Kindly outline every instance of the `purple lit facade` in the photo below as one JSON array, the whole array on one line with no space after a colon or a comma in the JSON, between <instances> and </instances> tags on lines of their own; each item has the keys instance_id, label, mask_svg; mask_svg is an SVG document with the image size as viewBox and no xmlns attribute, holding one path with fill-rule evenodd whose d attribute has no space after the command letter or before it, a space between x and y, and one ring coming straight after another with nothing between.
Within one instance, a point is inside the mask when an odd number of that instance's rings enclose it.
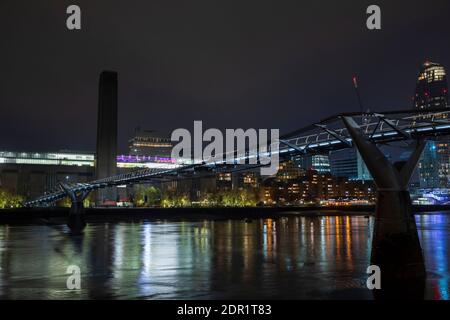
<instances>
[{"instance_id":1,"label":"purple lit facade","mask_svg":"<svg viewBox=\"0 0 450 320\"><path fill-rule=\"evenodd\" d=\"M177 161L173 158L168 157L148 156L128 155L118 155L117 158L117 162L136 163L148 162L165 163L174 163Z\"/></svg>"}]
</instances>

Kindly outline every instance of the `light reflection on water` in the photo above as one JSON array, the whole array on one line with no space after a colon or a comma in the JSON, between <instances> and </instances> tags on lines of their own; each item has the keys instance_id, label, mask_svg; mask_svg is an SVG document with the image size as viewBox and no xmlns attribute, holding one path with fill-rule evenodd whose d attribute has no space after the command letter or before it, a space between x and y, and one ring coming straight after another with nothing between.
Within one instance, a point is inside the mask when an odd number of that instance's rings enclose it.
<instances>
[{"instance_id":1,"label":"light reflection on water","mask_svg":"<svg viewBox=\"0 0 450 320\"><path fill-rule=\"evenodd\" d=\"M137 299L182 299L271 298L316 299L352 298L371 299L372 293L365 288L366 274L370 253L370 237L373 220L362 216L320 217L292 216L274 219L256 219L249 223L242 220L206 221L165 221L89 224L83 236L70 237L65 226L0 226L0 298L13 299L91 299L96 298ZM430 299L449 299L449 253L450 214L416 216L428 271L426 297ZM69 265L78 265L82 270L81 291L66 290L66 270Z\"/></svg>"},{"instance_id":2,"label":"light reflection on water","mask_svg":"<svg viewBox=\"0 0 450 320\"><path fill-rule=\"evenodd\" d=\"M424 252L428 274L427 281L427 288L426 297L430 299L439 299L450 300L449 292L450 288L450 271L448 267L448 263L450 259L450 251L449 247L450 239L450 215L437 215L423 215L416 218L419 228L419 236L421 240L422 248Z\"/></svg>"}]
</instances>

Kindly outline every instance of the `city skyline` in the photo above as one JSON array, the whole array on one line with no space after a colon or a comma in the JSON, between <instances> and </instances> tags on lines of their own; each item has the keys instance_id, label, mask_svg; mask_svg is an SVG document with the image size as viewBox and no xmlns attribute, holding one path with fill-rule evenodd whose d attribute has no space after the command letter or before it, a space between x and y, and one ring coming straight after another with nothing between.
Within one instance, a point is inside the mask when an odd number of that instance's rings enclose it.
<instances>
[{"instance_id":1,"label":"city skyline","mask_svg":"<svg viewBox=\"0 0 450 320\"><path fill-rule=\"evenodd\" d=\"M0 26L3 44L0 53L0 106L2 110L0 149L0 300L138 300L153 309L153 300L174 300L157 304L167 318L224 318L228 317L279 318L280 311L296 314L306 313L296 300L450 300L450 110L447 73L450 68L450 0L344 1L259 0L49 1L20 2L4 0L0 2ZM312 308L321 314L316 302Z\"/></svg>"},{"instance_id":2,"label":"city skyline","mask_svg":"<svg viewBox=\"0 0 450 320\"><path fill-rule=\"evenodd\" d=\"M133 130L123 135L118 137L119 140L126 140L126 144L121 147L121 151L117 152L119 154L124 154L128 151L131 155L133 153L130 146L130 142L137 138L132 134L136 134L136 130L142 130L140 125L138 125L133 128ZM31 148L26 150L22 149L10 149L7 151L18 152L63 152L68 149L84 152L92 152L96 149L95 145L92 149L71 149L70 146L67 146L62 148L50 150L40 149L39 150ZM153 132L154 136L158 136L161 138L167 138L169 142L171 138L167 136L168 134L166 129L162 129L156 130L150 127L150 130L144 129L143 132ZM421 65L423 66L429 63L434 64L440 66L442 65L438 63L432 62L427 58ZM414 102L414 108L418 108L417 106L416 97L412 96L411 98ZM380 111L382 110L373 110L367 109L363 111L369 111L373 112ZM448 91L445 91L443 95L448 96ZM434 107L438 108L442 107L441 104ZM447 83L446 77L444 77L444 82ZM382 111L390 111L388 108ZM418 73L420 77L420 75L423 71ZM5 147L2 151L6 151ZM445 66L443 69L445 73ZM445 103L443 105L445 108ZM336 115L336 113L331 115ZM415 95L417 96L417 92ZM440 103L442 103L443 99ZM105 71L101 72L104 73Z\"/></svg>"},{"instance_id":3,"label":"city skyline","mask_svg":"<svg viewBox=\"0 0 450 320\"><path fill-rule=\"evenodd\" d=\"M11 120L0 128L2 138L1 149L42 151L68 149L95 150L96 110L96 81L101 70L110 69L119 72L119 151L124 153L130 136L137 125L151 129L169 131L200 119L212 127L259 127L280 128L286 132L337 113L360 109L350 80L357 73L364 106L373 110L399 109L408 105L413 94L417 67L427 59L438 61L447 68L450 64L450 44L442 39L448 38L445 14L450 8L447 1L436 1L432 7L423 1L389 3L381 0L384 11L382 31L369 32L365 26L365 3L334 5L277 4L266 2L240 4L228 3L219 9L216 4L207 4L208 16L194 4L178 7L163 21L156 15L169 12L167 8L158 5L143 4L125 9L120 5L108 4L109 16L100 10L101 2L91 3L79 1L85 23L79 32L71 32L64 28L64 13L60 17L57 12L65 12L65 4L29 4L30 12L23 12L13 3L8 3L8 10L0 10L0 19L13 31L7 34L0 64L4 76L0 79L1 97L6 117ZM27 28L20 21L10 22L20 14L36 24L46 21L39 29ZM433 46L417 46L417 34L427 39ZM111 20L122 16L128 23L113 27ZM36 46L36 40L40 45L30 58L25 55ZM232 8L240 8L239 15L232 15ZM46 124L43 131L36 120ZM301 111L314 108L314 114ZM292 113L301 113L301 117L291 117ZM222 19L214 19L220 10ZM57 96L52 93L54 89L60 91ZM92 41L96 37L103 41Z\"/></svg>"}]
</instances>

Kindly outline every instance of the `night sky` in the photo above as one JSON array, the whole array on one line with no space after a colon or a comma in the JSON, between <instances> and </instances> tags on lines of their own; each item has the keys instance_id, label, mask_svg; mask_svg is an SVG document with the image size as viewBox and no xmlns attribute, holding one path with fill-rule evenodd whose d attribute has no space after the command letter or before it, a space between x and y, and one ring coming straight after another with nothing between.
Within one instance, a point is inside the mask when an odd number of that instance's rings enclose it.
<instances>
[{"instance_id":1,"label":"night sky","mask_svg":"<svg viewBox=\"0 0 450 320\"><path fill-rule=\"evenodd\" d=\"M205 128L279 128L284 133L337 113L359 109L351 80L353 74L358 73L361 93L365 107L375 111L411 108L416 78L420 65L426 58L441 63L450 71L450 0L328 1L200 0L83 1L0 0L0 106L1 110L0 149L24 151L95 150L98 82L99 73L104 69L117 71L119 75L119 151L124 152L135 127L168 131L181 127L191 129L195 120L203 120ZM382 8L382 30L372 32L366 28L366 7L376 3ZM82 12L82 31L69 31L66 27L66 7L71 4L80 5Z\"/></svg>"}]
</instances>

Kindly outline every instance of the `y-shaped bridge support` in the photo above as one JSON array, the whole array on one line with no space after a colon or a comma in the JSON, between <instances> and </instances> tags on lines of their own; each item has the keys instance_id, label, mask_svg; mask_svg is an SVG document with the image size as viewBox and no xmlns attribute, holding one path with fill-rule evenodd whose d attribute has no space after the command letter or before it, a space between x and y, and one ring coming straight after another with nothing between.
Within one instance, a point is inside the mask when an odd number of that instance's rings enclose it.
<instances>
[{"instance_id":1,"label":"y-shaped bridge support","mask_svg":"<svg viewBox=\"0 0 450 320\"><path fill-rule=\"evenodd\" d=\"M425 145L425 141L418 141L416 148L407 162L400 168L393 165L389 161L374 143L367 140L364 134L352 117L342 117L343 121L352 139L376 183L378 192L377 198L375 224L373 234L371 258L371 264L379 266L381 271L381 292L375 292L382 297L404 297L408 294L419 298L423 297L423 291L425 276L425 267L410 198L407 188L409 181Z\"/></svg>"},{"instance_id":2,"label":"y-shaped bridge support","mask_svg":"<svg viewBox=\"0 0 450 320\"><path fill-rule=\"evenodd\" d=\"M77 193L71 190L68 186L63 183L60 183L61 188L67 195L71 201L71 207L69 213L68 224L67 224L73 234L80 234L84 229L86 225L85 218L85 211L83 202L88 195L90 191L84 191L80 193Z\"/></svg>"}]
</instances>

